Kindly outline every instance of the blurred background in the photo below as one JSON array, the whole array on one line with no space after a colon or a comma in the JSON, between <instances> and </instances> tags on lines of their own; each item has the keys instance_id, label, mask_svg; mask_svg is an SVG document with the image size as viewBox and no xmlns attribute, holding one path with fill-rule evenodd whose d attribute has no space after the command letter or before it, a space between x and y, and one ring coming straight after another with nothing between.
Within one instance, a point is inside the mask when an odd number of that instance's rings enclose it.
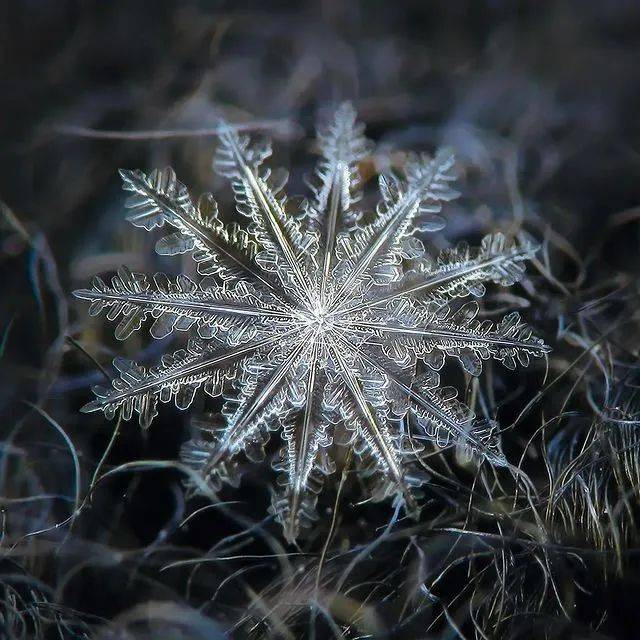
<instances>
[{"instance_id":1,"label":"blurred background","mask_svg":"<svg viewBox=\"0 0 640 640\"><path fill-rule=\"evenodd\" d=\"M637 638L638 464L635 429L640 403L637 397L640 162L640 3L634 0L509 2L500 0L253 2L0 0L0 612L0 636L11 638L160 638L274 637L416 638ZM500 229L511 234L523 228L544 246L528 280L512 290L495 291L487 298L487 314L518 308L554 349L548 365L512 374L495 368L480 385L488 403L507 430L504 445L511 461L523 460L531 484L528 497L510 480L461 468L443 456L443 478L430 495L424 523L391 522L391 506L363 504L356 478L346 482L340 515L330 529L337 488L326 492L326 520L300 549L285 547L277 526L265 518L270 500L262 468L248 468L242 487L223 496L231 504L218 508L184 497L180 474L170 467L139 472L122 466L140 460L174 460L189 431L189 417L165 406L153 430L141 435L135 424L106 423L102 416L78 414L92 384L103 383L116 353L151 364L178 339L151 341L143 330L126 344L116 344L111 326L69 295L96 274L110 274L123 263L135 271L190 272L189 261L162 259L152 251L156 238L126 224L118 168L173 167L194 194L213 189L228 220L235 216L230 190L210 168L219 118L274 139L276 163L290 168L289 194L302 195L315 161L314 127L337 102L351 99L376 146L362 168L368 185L367 208L375 207L375 173L401 163L404 151L454 147L463 197L447 210L447 228L432 243L438 249ZM456 527L483 532L484 538L455 534Z\"/></svg>"}]
</instances>

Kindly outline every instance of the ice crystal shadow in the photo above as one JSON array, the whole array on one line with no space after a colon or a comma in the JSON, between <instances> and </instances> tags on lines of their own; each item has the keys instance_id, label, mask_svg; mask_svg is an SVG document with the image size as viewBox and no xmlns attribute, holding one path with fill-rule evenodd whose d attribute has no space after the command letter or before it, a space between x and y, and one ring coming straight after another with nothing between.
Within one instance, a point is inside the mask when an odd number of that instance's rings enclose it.
<instances>
[{"instance_id":1,"label":"ice crystal shadow","mask_svg":"<svg viewBox=\"0 0 640 640\"><path fill-rule=\"evenodd\" d=\"M454 158L449 151L409 156L402 175L382 175L379 180L381 200L370 222L358 208L361 182L357 165L371 148L351 106L344 103L317 136L321 154L310 199L294 210L283 193L287 174L263 166L272 151L269 142L258 144L228 128L222 135L213 163L216 171L230 180L239 213L249 220L246 228L222 222L214 198L207 193L194 203L171 169L151 172L121 171L133 225L149 230L167 225L174 230L156 243L160 255L192 254L202 278L198 283L183 275L174 280L158 273L151 279L122 268L109 284L96 277L91 289L76 291L76 296L91 301L90 314L106 311L108 320L118 320L116 338L123 340L152 318L151 335L160 339L175 330L192 332L188 346L162 358L160 365L149 369L122 358L113 362L120 374L111 387L95 387L96 399L82 408L128 419L138 412L140 425L146 429L157 414L159 401L187 410L200 387L207 395L224 397L223 415L207 415L197 421L201 434L183 447L183 459L215 487L238 481L236 456L243 450L252 461L262 460L269 431L280 431L283 445L272 466L280 475L272 509L290 541L314 520L317 496L325 477L333 471L332 443L350 447L368 470L375 467L378 477L371 490L373 499L392 497L411 514L418 514L420 487L427 479L419 464L426 440L440 447L456 445L463 454L505 466L497 422L478 418L451 387L441 386L439 373L447 356L457 358L468 374L480 375L483 361L494 358L510 368L546 354L548 348L514 312L498 322L478 318L478 302L462 299L483 297L487 281L508 287L520 279L536 248L526 237L510 242L500 233L486 236L475 251L463 243L433 259L418 236L443 228L442 204L459 196L452 187Z\"/></svg>"}]
</instances>

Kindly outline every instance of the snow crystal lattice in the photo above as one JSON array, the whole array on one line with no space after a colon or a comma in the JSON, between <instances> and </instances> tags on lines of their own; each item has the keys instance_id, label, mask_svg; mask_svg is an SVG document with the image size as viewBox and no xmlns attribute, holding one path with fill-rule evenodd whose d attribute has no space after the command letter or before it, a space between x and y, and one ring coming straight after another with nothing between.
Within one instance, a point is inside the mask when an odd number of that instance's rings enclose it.
<instances>
[{"instance_id":1,"label":"snow crystal lattice","mask_svg":"<svg viewBox=\"0 0 640 640\"><path fill-rule=\"evenodd\" d=\"M110 387L94 387L95 399L82 408L87 412L101 410L110 419L119 412L125 420L138 413L140 425L146 429L158 412L158 403L173 401L180 410L189 408L198 389L225 400L221 415L207 415L194 421L200 434L183 447L183 460L198 469L213 485L238 482L237 454L244 451L251 460L261 460L269 431L279 431L283 445L273 466L280 473L272 509L291 541L316 518L315 505L325 476L332 472L331 444L348 445L380 477L374 498L396 497L410 513L418 513L419 486L426 480L414 464L425 439L443 447L454 445L495 465L505 465L497 423L478 419L450 387L441 386L438 372L447 356L456 357L469 374L480 375L483 361L493 358L511 369L549 351L515 312L496 323L478 318L478 304L460 300L484 295L486 281L508 286L518 281L536 248L527 240L509 241L500 233L486 236L476 251L463 244L432 259L418 234L442 229L441 206L459 195L451 186L454 159L450 152L410 156L402 175L379 176L381 198L373 222L365 224L358 208L361 180L357 165L371 149L352 107L346 103L336 110L328 126L317 133L321 152L310 199L294 214L289 213L285 194L286 174L263 165L271 153L270 143L256 144L229 128L222 134L213 164L216 171L230 180L239 214L248 220L244 227L223 222L211 193L194 202L171 168L151 172L121 171L131 223L147 230L170 227L170 233L157 241L159 255L191 254L202 277L197 283L183 274L173 280L160 272L151 278L121 268L108 284L96 276L91 287L74 293L89 302L92 316L106 310L107 319L118 322L114 335L123 341L150 319L152 337L161 338L176 330L192 332L187 347L162 357L160 364L149 369L122 358L113 361L119 375Z\"/></svg>"}]
</instances>

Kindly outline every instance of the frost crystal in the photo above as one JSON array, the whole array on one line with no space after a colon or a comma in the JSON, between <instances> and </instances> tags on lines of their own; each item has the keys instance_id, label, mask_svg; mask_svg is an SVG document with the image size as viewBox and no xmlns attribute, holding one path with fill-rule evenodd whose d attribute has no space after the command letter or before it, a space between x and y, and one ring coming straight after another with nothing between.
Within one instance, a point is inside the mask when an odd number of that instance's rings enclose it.
<instances>
[{"instance_id":1,"label":"frost crystal","mask_svg":"<svg viewBox=\"0 0 640 640\"><path fill-rule=\"evenodd\" d=\"M172 232L158 241L156 251L164 256L190 252L202 277L197 283L183 274L174 279L160 273L151 279L122 268L109 284L96 277L91 288L74 293L89 302L92 316L105 310L108 320L118 320L115 336L123 341L151 318L151 336L160 339L175 330L192 332L188 346L162 358L160 364L148 369L125 359L114 360L120 375L111 386L94 388L96 398L82 409L130 418L136 411L141 427L148 427L158 412L158 403L174 401L179 409L188 409L200 387L211 396L224 396L222 415L208 414L194 421L200 434L184 446L182 457L216 487L223 481L237 483L237 454L243 451L252 460L261 460L269 431L279 431L282 447L273 466L280 474L272 508L290 540L315 519L315 504L325 476L335 469L330 454L332 443L351 447L369 475L376 475L372 498L396 497L410 513L417 513L416 490L425 481L416 464L427 440L443 447L451 445L496 465L506 465L496 422L477 419L471 409L457 399L455 389L440 386L439 371L447 355L457 358L466 372L476 376L490 357L511 368L543 355L548 349L513 312L497 323L478 319L478 303L461 300L484 295L486 281L508 286L520 279L535 249L528 241L509 242L500 234L486 236L476 251L462 244L432 259L418 235L442 229L441 205L459 195L451 188L453 157L447 152L409 157L403 174L379 177L381 200L371 221L365 223L358 209L360 180L358 165L370 148L351 106L344 104L335 113L329 125L317 134L321 153L310 200L292 211L282 191L287 175L263 166L271 151L269 143L257 144L229 129L223 134L213 163L215 170L230 180L239 214L248 220L246 228L223 222L211 193L194 202L172 171L121 171L131 223L148 230L169 226Z\"/></svg>"}]
</instances>

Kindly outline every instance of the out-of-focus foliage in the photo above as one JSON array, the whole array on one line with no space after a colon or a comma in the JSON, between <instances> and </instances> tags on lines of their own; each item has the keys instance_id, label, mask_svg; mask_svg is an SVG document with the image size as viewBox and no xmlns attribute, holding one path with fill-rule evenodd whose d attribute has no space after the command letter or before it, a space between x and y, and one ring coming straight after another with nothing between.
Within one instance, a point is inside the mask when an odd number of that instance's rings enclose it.
<instances>
[{"instance_id":1,"label":"out-of-focus foliage","mask_svg":"<svg viewBox=\"0 0 640 640\"><path fill-rule=\"evenodd\" d=\"M157 2L150 13L148 3L54 2L43 1L0 5L0 271L0 552L0 620L2 634L19 638L375 637L414 638L636 638L639 622L636 601L638 566L637 400L640 312L637 287L640 69L637 64L640 9L635 2L381 2L247 3ZM319 521L299 546L288 545L268 510L270 499L265 473L248 464L240 489L186 499L183 483L190 471L175 461L190 429L182 414L166 408L148 432L78 413L90 384L106 385L117 343L103 323L85 320L84 308L66 293L127 263L132 271L189 273L189 262L152 258L153 234L132 234L122 222L121 193L115 171L119 166L171 166L196 191L227 192L209 170L220 116L250 133L268 133L278 144L280 162L293 168L288 193L302 195L317 147L310 132L329 106L351 99L375 144L375 152L359 163L366 194L373 176L403 167L405 152L451 146L456 152L462 198L450 204L446 230L432 235L434 249L447 250L464 237L476 245L487 232L528 233L543 243L521 284L485 295L483 312L494 319L515 307L553 348L547 364L511 373L488 362L477 382L449 368L441 375L465 392L465 401L500 420L504 453L515 469L470 466L452 452L434 454L426 463L431 477L419 523L361 498L368 492L345 459L337 459L336 486L324 492L318 502ZM145 365L178 348L173 336L152 342L139 335L117 351ZM233 202L221 197L220 210L233 211ZM376 201L365 196L361 206L372 211Z\"/></svg>"}]
</instances>

